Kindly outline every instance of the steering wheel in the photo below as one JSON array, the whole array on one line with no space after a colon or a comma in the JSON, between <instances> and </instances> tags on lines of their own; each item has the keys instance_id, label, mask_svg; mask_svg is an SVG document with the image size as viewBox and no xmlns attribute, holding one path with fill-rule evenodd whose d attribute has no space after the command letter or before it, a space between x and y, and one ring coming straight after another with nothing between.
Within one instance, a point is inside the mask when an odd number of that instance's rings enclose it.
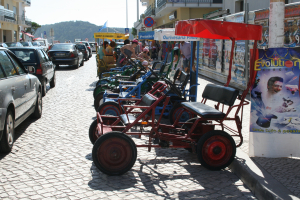
<instances>
[{"instance_id":1,"label":"steering wheel","mask_svg":"<svg viewBox=\"0 0 300 200\"><path fill-rule=\"evenodd\" d=\"M173 86L175 85L170 82L172 81L170 81L166 78L162 79L171 87L172 92L174 92L178 97L182 97L181 91L175 86Z\"/></svg>"}]
</instances>

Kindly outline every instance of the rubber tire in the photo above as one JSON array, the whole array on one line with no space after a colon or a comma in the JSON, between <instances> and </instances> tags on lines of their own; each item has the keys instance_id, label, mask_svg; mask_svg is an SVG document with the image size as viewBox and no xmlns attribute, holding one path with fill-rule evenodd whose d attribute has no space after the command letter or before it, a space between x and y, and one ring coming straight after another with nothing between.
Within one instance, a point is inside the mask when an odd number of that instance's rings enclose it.
<instances>
[{"instance_id":1,"label":"rubber tire","mask_svg":"<svg viewBox=\"0 0 300 200\"><path fill-rule=\"evenodd\" d=\"M56 68L59 68L59 64L56 64Z\"/></svg>"},{"instance_id":2,"label":"rubber tire","mask_svg":"<svg viewBox=\"0 0 300 200\"><path fill-rule=\"evenodd\" d=\"M75 68L78 69L80 64L79 62L79 58L77 61L77 64L72 66Z\"/></svg>"},{"instance_id":3,"label":"rubber tire","mask_svg":"<svg viewBox=\"0 0 300 200\"><path fill-rule=\"evenodd\" d=\"M56 84L56 73L55 71L52 79L51 78L50 84L50 88L54 88Z\"/></svg>"},{"instance_id":4,"label":"rubber tire","mask_svg":"<svg viewBox=\"0 0 300 200\"><path fill-rule=\"evenodd\" d=\"M97 124L97 119L95 119L91 124L89 128L89 138L91 143L94 144L98 138L96 140L96 136L94 134L95 130L96 132ZM120 126L124 126L124 129L125 127L122 122L120 122L116 125ZM104 122L105 125L105 119L106 121L105 117L104 120L102 117L102 119Z\"/></svg>"},{"instance_id":5,"label":"rubber tire","mask_svg":"<svg viewBox=\"0 0 300 200\"><path fill-rule=\"evenodd\" d=\"M197 144L197 156L202 166L210 170L212 170L214 171L223 169L227 167L231 164L234 159L236 152L236 145L232 137L227 133L223 131L219 130L213 130L215 131L210 131L204 134L199 140ZM227 146L226 149L227 150L229 151L226 160L224 160L221 164L217 164L213 165L208 163L205 158L207 154L205 154L203 147L205 145L206 141L215 136L218 136L224 138L230 143L232 149L231 153L230 150ZM218 139L217 138L213 140L215 141ZM223 144L225 143L220 142Z\"/></svg>"},{"instance_id":6,"label":"rubber tire","mask_svg":"<svg viewBox=\"0 0 300 200\"><path fill-rule=\"evenodd\" d=\"M100 105L100 104L101 99L103 99L104 92L102 92L97 95L96 96L94 100L94 105L95 111L97 111Z\"/></svg>"},{"instance_id":7,"label":"rubber tire","mask_svg":"<svg viewBox=\"0 0 300 200\"><path fill-rule=\"evenodd\" d=\"M81 63L80 66L84 66L84 60L83 58Z\"/></svg>"},{"instance_id":8,"label":"rubber tire","mask_svg":"<svg viewBox=\"0 0 300 200\"><path fill-rule=\"evenodd\" d=\"M98 138L93 147L92 154L93 161L96 167L102 172L108 175L113 176L121 175L125 173L131 169L135 163L136 162L137 154L137 149L135 144L133 140L127 135L121 132L117 131L113 131L105 134ZM118 138L116 139L122 140L127 143L126 145L111 143L106 145L104 151L105 151L102 155L106 156L107 155L111 155L114 153L113 150L120 150L117 152L121 152L121 155L131 154L129 158L127 157L120 160L112 159L110 159L111 163L114 163L119 162L120 164L118 165L126 165L120 169L120 166L116 169L111 165L108 167L103 166L98 159L98 149L108 141L112 141L113 143L113 138ZM124 161L122 160L127 160L127 163L123 162L121 164L120 161ZM128 150L125 153L124 150Z\"/></svg>"},{"instance_id":9,"label":"rubber tire","mask_svg":"<svg viewBox=\"0 0 300 200\"><path fill-rule=\"evenodd\" d=\"M107 101L109 102L105 102L98 107L97 112L99 112L101 116L102 115L106 115L119 116L121 114L125 113L124 109L122 108L121 112L119 106L119 104L117 102ZM117 108L119 112L118 115L114 115L110 113L106 114L107 113L103 113L101 112L102 110L105 106L111 106L116 108L116 110Z\"/></svg>"},{"instance_id":10,"label":"rubber tire","mask_svg":"<svg viewBox=\"0 0 300 200\"><path fill-rule=\"evenodd\" d=\"M3 153L7 153L11 152L12 146L13 148L14 140L14 125L15 123L13 113L11 110L8 110L7 113L4 126L3 133L2 137L0 141L0 152ZM9 116L11 116L12 121L13 125L13 128L11 136L12 138L12 142L13 143L9 144L7 135L6 131L7 133L7 128L6 124Z\"/></svg>"},{"instance_id":11,"label":"rubber tire","mask_svg":"<svg viewBox=\"0 0 300 200\"><path fill-rule=\"evenodd\" d=\"M181 107L184 107L179 103L175 103L175 104L170 111L169 116L169 120L172 125L174 124L175 120L174 121L173 116L175 113L173 112L177 111L175 110ZM191 114L189 119L188 120L193 118L196 117L195 115ZM184 121L180 121L178 122L182 122Z\"/></svg>"},{"instance_id":12,"label":"rubber tire","mask_svg":"<svg viewBox=\"0 0 300 200\"><path fill-rule=\"evenodd\" d=\"M35 106L34 114L33 112L32 117L36 119L37 119L41 118L42 114L43 107L41 93L42 92L38 91L38 94ZM38 107L41 106L40 108Z\"/></svg>"},{"instance_id":13,"label":"rubber tire","mask_svg":"<svg viewBox=\"0 0 300 200\"><path fill-rule=\"evenodd\" d=\"M46 94L46 82L47 81L43 80L42 85L42 96L43 98Z\"/></svg>"}]
</instances>

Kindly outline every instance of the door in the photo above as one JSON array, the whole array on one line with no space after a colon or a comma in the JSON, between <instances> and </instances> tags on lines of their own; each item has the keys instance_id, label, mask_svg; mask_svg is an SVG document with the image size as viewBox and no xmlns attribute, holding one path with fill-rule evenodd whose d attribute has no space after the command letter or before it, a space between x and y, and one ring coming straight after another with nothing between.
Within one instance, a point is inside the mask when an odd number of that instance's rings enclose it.
<instances>
[{"instance_id":1,"label":"door","mask_svg":"<svg viewBox=\"0 0 300 200\"><path fill-rule=\"evenodd\" d=\"M5 81L5 89L6 95L11 96L14 102L15 110L15 119L18 119L25 111L25 100L24 95L25 97L24 86L24 76L22 76L18 75L17 71L14 66L7 54L6 55L5 51L0 51L0 63L2 67L7 78Z\"/></svg>"},{"instance_id":2,"label":"door","mask_svg":"<svg viewBox=\"0 0 300 200\"><path fill-rule=\"evenodd\" d=\"M49 58L45 51L42 50L43 55L44 53L45 58L47 61L47 68L48 72L46 73L48 73L48 77L47 77L49 81L53 78L54 74L54 70L55 68L52 62Z\"/></svg>"},{"instance_id":3,"label":"door","mask_svg":"<svg viewBox=\"0 0 300 200\"><path fill-rule=\"evenodd\" d=\"M28 74L24 69L22 65L18 59L15 55L9 52L6 53L8 53L10 58L20 77L22 77L24 94L23 101L25 101L24 106L24 112L27 112L34 104L36 100L36 88L32 82L31 78Z\"/></svg>"}]
</instances>

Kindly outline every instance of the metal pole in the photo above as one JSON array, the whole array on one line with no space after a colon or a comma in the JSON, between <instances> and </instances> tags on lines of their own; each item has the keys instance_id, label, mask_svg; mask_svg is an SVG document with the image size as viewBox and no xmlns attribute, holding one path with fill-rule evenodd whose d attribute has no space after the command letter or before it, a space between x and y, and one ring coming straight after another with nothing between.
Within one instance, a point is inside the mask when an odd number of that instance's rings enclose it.
<instances>
[{"instance_id":1,"label":"metal pole","mask_svg":"<svg viewBox=\"0 0 300 200\"><path fill-rule=\"evenodd\" d=\"M245 42L245 56L244 60L245 66L245 71L246 87L249 81L249 63L248 61L249 57L248 53L249 55L249 42L247 39ZM245 8L244 11L245 9L245 23L248 24L249 16L249 3L247 3L247 0L245 0L244 4Z\"/></svg>"},{"instance_id":2,"label":"metal pole","mask_svg":"<svg viewBox=\"0 0 300 200\"><path fill-rule=\"evenodd\" d=\"M126 0L126 28L128 28L128 0Z\"/></svg>"},{"instance_id":3,"label":"metal pole","mask_svg":"<svg viewBox=\"0 0 300 200\"><path fill-rule=\"evenodd\" d=\"M284 25L285 5L285 0L270 0L270 8L269 27L269 47L272 48L279 47L283 47L284 41Z\"/></svg>"},{"instance_id":4,"label":"metal pole","mask_svg":"<svg viewBox=\"0 0 300 200\"><path fill-rule=\"evenodd\" d=\"M137 21L139 21L139 0L137 0ZM127 28L128 28L128 27L127 26Z\"/></svg>"}]
</instances>

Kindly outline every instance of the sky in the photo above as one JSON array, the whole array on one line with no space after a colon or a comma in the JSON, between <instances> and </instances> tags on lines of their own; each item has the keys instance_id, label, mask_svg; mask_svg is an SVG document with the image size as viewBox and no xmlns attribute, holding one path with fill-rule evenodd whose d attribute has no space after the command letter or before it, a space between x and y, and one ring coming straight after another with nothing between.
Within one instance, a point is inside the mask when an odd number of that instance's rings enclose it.
<instances>
[{"instance_id":1,"label":"sky","mask_svg":"<svg viewBox=\"0 0 300 200\"><path fill-rule=\"evenodd\" d=\"M99 25L103 25L108 20L107 27L122 27L126 28L126 0L50 0L31 0L31 6L25 8L26 12L26 17L32 21L37 23L41 25L50 24L66 21L87 21L93 24ZM137 0L128 0L128 28L132 28L135 21L137 21ZM146 6L142 6L140 0L139 0L139 15L143 14L146 9Z\"/></svg>"}]
</instances>

